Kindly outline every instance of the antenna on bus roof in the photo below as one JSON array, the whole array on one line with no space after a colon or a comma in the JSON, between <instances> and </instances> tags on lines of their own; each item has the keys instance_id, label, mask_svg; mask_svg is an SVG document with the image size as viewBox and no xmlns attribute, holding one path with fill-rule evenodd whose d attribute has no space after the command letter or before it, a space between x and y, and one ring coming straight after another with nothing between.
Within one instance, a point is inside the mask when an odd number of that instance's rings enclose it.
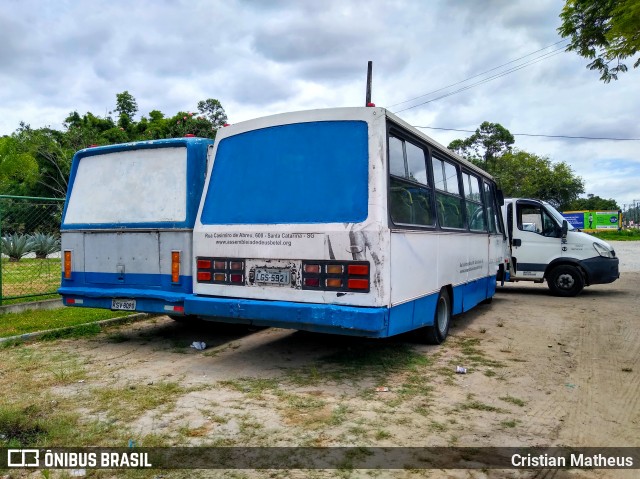
<instances>
[{"instance_id":1,"label":"antenna on bus roof","mask_svg":"<svg viewBox=\"0 0 640 479\"><path fill-rule=\"evenodd\" d=\"M368 107L373 107L376 105L375 104L371 102L372 77L372 61L368 61L367 83L366 94L366 101L365 105Z\"/></svg>"}]
</instances>

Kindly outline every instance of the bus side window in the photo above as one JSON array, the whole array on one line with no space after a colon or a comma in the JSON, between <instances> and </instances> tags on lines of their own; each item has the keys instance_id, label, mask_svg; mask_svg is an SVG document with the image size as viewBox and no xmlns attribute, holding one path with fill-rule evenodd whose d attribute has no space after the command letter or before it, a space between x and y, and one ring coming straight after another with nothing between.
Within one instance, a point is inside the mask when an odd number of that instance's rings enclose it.
<instances>
[{"instance_id":1,"label":"bus side window","mask_svg":"<svg viewBox=\"0 0 640 479\"><path fill-rule=\"evenodd\" d=\"M456 165L432 156L432 161L434 176L434 180L436 187L436 201L438 212L438 217L441 227L461 229L465 228L465 218L463 208L463 199L461 195L458 179L458 171Z\"/></svg>"},{"instance_id":2,"label":"bus side window","mask_svg":"<svg viewBox=\"0 0 640 479\"><path fill-rule=\"evenodd\" d=\"M473 231L487 231L485 220L485 209L483 204L480 185L481 185L480 179L474 175L467 173L463 173L463 181L467 212L467 216L469 220L469 229Z\"/></svg>"},{"instance_id":3,"label":"bus side window","mask_svg":"<svg viewBox=\"0 0 640 479\"><path fill-rule=\"evenodd\" d=\"M390 135L389 140L389 211L391 219L394 224L426 226L433 226L434 218L431 205L432 200L427 171L426 154L423 148Z\"/></svg>"}]
</instances>

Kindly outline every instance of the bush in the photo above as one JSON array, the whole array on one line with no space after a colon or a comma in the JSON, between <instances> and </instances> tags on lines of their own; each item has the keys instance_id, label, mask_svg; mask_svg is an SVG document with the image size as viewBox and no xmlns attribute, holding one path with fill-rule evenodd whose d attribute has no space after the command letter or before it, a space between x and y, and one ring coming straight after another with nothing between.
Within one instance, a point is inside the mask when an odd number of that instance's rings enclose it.
<instances>
[{"instance_id":1,"label":"bush","mask_svg":"<svg viewBox=\"0 0 640 479\"><path fill-rule=\"evenodd\" d=\"M25 255L33 251L32 247L33 241L32 237L25 235L14 233L14 234L5 236L1 240L1 249L3 254L9 256L11 262L17 262Z\"/></svg>"},{"instance_id":2,"label":"bush","mask_svg":"<svg viewBox=\"0 0 640 479\"><path fill-rule=\"evenodd\" d=\"M41 233L36 233L31 236L31 243L32 251L36 253L36 258L41 259L45 259L50 254L60 251L61 247L60 243L60 239L53 235Z\"/></svg>"}]
</instances>

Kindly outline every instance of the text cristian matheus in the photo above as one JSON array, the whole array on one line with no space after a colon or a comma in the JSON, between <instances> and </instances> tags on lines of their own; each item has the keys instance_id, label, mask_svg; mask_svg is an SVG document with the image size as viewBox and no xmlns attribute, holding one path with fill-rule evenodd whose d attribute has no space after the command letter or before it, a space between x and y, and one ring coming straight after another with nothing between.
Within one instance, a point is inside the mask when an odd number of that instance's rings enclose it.
<instances>
[{"instance_id":1,"label":"text cristian matheus","mask_svg":"<svg viewBox=\"0 0 640 479\"><path fill-rule=\"evenodd\" d=\"M585 467L633 467L633 457L607 456L600 454L593 455L577 454L569 454L569 464L567 464L567 457L563 456L555 456L546 454L536 455L529 454L525 455L514 454L511 458L511 464L515 467L576 467L580 468Z\"/></svg>"}]
</instances>

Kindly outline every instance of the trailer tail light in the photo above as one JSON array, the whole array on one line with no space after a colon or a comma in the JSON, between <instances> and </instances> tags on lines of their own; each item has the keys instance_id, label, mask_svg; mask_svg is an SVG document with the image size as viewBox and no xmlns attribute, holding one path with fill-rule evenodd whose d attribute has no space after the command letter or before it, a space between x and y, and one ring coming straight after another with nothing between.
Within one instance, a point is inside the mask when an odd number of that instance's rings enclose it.
<instances>
[{"instance_id":1,"label":"trailer tail light","mask_svg":"<svg viewBox=\"0 0 640 479\"><path fill-rule=\"evenodd\" d=\"M198 283L234 285L244 285L245 281L245 262L243 259L231 258L221 258L199 257L196 260L197 273L196 276Z\"/></svg>"},{"instance_id":2,"label":"trailer tail light","mask_svg":"<svg viewBox=\"0 0 640 479\"><path fill-rule=\"evenodd\" d=\"M171 279L172 283L178 283L180 279L180 251L171 251Z\"/></svg>"},{"instance_id":3,"label":"trailer tail light","mask_svg":"<svg viewBox=\"0 0 640 479\"><path fill-rule=\"evenodd\" d=\"M72 252L69 250L65 250L64 253L64 271L63 271L65 280L66 279L71 279L72 273Z\"/></svg>"},{"instance_id":4,"label":"trailer tail light","mask_svg":"<svg viewBox=\"0 0 640 479\"><path fill-rule=\"evenodd\" d=\"M184 314L184 306L182 305L165 305L164 308L165 311L171 312Z\"/></svg>"},{"instance_id":5,"label":"trailer tail light","mask_svg":"<svg viewBox=\"0 0 640 479\"><path fill-rule=\"evenodd\" d=\"M370 266L369 262L357 261L318 261L311 260L302 262L302 289L309 290L317 290L347 292L369 292L370 288Z\"/></svg>"},{"instance_id":6,"label":"trailer tail light","mask_svg":"<svg viewBox=\"0 0 640 479\"><path fill-rule=\"evenodd\" d=\"M84 304L83 303L83 299L73 298L66 298L65 303L65 304L70 305Z\"/></svg>"}]
</instances>

